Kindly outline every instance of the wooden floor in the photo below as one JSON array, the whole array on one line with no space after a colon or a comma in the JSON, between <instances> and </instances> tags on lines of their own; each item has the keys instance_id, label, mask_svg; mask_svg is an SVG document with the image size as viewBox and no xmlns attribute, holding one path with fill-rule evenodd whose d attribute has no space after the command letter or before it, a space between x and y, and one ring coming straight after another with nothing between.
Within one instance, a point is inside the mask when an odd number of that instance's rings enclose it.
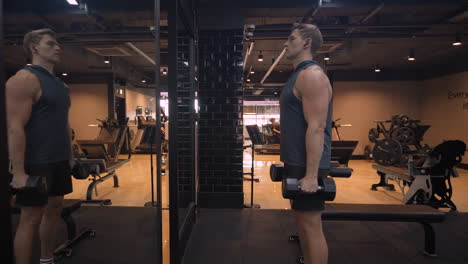
<instances>
[{"instance_id":1,"label":"wooden floor","mask_svg":"<svg viewBox=\"0 0 468 264\"><path fill-rule=\"evenodd\" d=\"M96 199L111 199L114 206L142 206L151 199L150 159L149 155L133 155L131 160L117 171L120 188L114 188L112 178L98 185L98 196L92 195ZM381 188L377 191L370 191L371 184L378 183L379 178L375 170L371 168L372 162L364 160L351 160L349 166L355 170L351 178L336 178L337 190L336 203L346 203L397 204L401 203L403 197L400 191L389 191ZM281 193L281 183L271 181L269 175L269 169L272 163L280 163L278 155L255 155L255 176L260 181L254 183L254 203L259 204L264 209L284 209L289 208L289 201L282 198ZM459 169L460 178L451 178L454 192L453 199L460 212L468 212L468 171ZM89 180L73 180L74 192L65 197L72 199L85 199ZM162 176L162 185L163 208L168 208L168 176ZM250 181L244 181L245 204L250 204L251 191ZM249 173L251 165L251 156L248 150L244 154L244 171Z\"/></svg>"},{"instance_id":2,"label":"wooden floor","mask_svg":"<svg viewBox=\"0 0 468 264\"><path fill-rule=\"evenodd\" d=\"M337 189L336 199L332 202L341 203L358 203L381 204L401 204L403 196L399 190L397 183L389 180L390 183L395 185L396 191L389 191L379 187L377 191L370 191L371 185L379 182L379 177L374 169L372 169L372 162L365 160L353 160L348 164L354 171L350 178L335 178ZM281 182L271 182L269 175L269 169L272 163L281 163L278 155L255 155L255 175L259 178L260 182L254 184L254 203L258 204L264 209L281 209L290 208L289 201L283 199L281 193ZM459 169L460 178L451 178L453 189L453 195L452 199L457 206L459 212L468 212L468 171ZM250 189L250 181L244 181L245 202L250 204ZM251 157L250 153L245 153L244 158L244 171L248 171L251 166Z\"/></svg>"}]
</instances>

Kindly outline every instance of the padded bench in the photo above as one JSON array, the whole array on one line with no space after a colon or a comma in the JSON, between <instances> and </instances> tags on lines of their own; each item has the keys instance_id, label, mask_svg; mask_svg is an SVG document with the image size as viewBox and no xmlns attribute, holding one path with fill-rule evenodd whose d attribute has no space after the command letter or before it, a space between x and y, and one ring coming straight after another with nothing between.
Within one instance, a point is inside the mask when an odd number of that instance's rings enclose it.
<instances>
[{"instance_id":1,"label":"padded bench","mask_svg":"<svg viewBox=\"0 0 468 264\"><path fill-rule=\"evenodd\" d=\"M82 201L75 199L65 199L63 203L63 207L62 211L61 216L64 221L66 225L67 231L67 240L56 248L53 255L60 257L64 255L68 256L68 257L72 255L72 247L85 237L95 237L95 231L90 228L83 228L77 235L76 224L71 214L81 207ZM11 212L13 214L20 214L21 212L20 208L16 207L12 207Z\"/></svg>"},{"instance_id":2,"label":"padded bench","mask_svg":"<svg viewBox=\"0 0 468 264\"><path fill-rule=\"evenodd\" d=\"M435 233L431 224L445 221L446 213L445 213L426 205L372 204L349 204L327 203L322 215L322 220L366 221L375 221L398 222L415 222L419 223L423 226L425 235L425 249L424 254L431 257L437 256L435 250ZM290 241L298 241L298 236L290 236Z\"/></svg>"}]
</instances>

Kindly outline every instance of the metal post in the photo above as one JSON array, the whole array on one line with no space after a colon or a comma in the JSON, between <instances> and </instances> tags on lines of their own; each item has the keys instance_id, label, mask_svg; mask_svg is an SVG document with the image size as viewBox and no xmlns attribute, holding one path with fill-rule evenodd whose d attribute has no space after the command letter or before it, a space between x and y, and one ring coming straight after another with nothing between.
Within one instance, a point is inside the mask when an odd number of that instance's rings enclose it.
<instances>
[{"instance_id":1,"label":"metal post","mask_svg":"<svg viewBox=\"0 0 468 264\"><path fill-rule=\"evenodd\" d=\"M161 124L161 117L160 96L161 92L160 81L160 0L154 0L154 21L155 53L155 75L154 75L156 111L156 159L156 180L157 188L156 209L157 213L156 218L156 233L157 253L158 251L156 262L161 264L165 262L163 262L163 242L162 244L163 237L162 233L163 231L162 224L163 220L162 213L162 205L161 182L161 130L160 132ZM155 203L152 201L153 205Z\"/></svg>"},{"instance_id":2,"label":"metal post","mask_svg":"<svg viewBox=\"0 0 468 264\"><path fill-rule=\"evenodd\" d=\"M11 196L9 186L9 177L7 177L9 168L7 136L5 104L5 88L3 56L0 56L0 175L3 175L0 178L0 207L6 214L1 214L0 225L0 243L2 246L0 257L3 263L13 263L13 250L12 229L10 213L10 202ZM0 23L0 50L3 50L3 23ZM0 17L3 13L3 1L0 0Z\"/></svg>"},{"instance_id":3,"label":"metal post","mask_svg":"<svg viewBox=\"0 0 468 264\"><path fill-rule=\"evenodd\" d=\"M180 264L179 252L178 248L179 244L178 205L178 190L177 167L177 144L176 140L177 132L177 81L177 41L178 29L177 25L178 21L178 1L169 1L168 8L168 30L169 36L168 40L169 52L169 68L168 72L169 80L168 84L169 104L169 176L169 192L170 236L170 260L171 264Z\"/></svg>"}]
</instances>

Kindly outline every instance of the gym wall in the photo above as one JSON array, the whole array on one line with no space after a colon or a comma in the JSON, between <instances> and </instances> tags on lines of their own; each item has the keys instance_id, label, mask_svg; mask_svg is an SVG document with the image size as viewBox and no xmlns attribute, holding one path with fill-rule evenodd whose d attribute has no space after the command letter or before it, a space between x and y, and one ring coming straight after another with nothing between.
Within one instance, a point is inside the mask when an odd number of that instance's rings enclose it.
<instances>
[{"instance_id":1,"label":"gym wall","mask_svg":"<svg viewBox=\"0 0 468 264\"><path fill-rule=\"evenodd\" d=\"M76 139L83 139L83 140L96 138L99 132L99 127L90 127L89 124L98 124L97 119L106 119L108 113L107 84L73 84L69 85L70 89L71 104L70 115L69 113L71 127L74 129L76 135Z\"/></svg>"},{"instance_id":2,"label":"gym wall","mask_svg":"<svg viewBox=\"0 0 468 264\"><path fill-rule=\"evenodd\" d=\"M439 144L444 140L455 139L459 139L468 143L468 126L467 122L468 118L468 72L463 72L423 81L424 88L423 92L421 108L421 118L432 126L425 135L424 141L431 146Z\"/></svg>"},{"instance_id":3,"label":"gym wall","mask_svg":"<svg viewBox=\"0 0 468 264\"><path fill-rule=\"evenodd\" d=\"M354 81L335 81L334 86L333 119L341 118L340 124L352 124L352 127L344 127L339 129L340 136L342 140L356 140L360 142L352 155L363 155L365 146L368 145L373 145L368 139L368 133L369 129L375 127L374 120L386 120L390 119L392 115L401 113L406 114L415 119L419 119L421 115L420 109L422 90L424 86L422 82L418 81L388 81L382 82L364 81L360 82ZM333 139L337 140L335 131L333 131Z\"/></svg>"},{"instance_id":4,"label":"gym wall","mask_svg":"<svg viewBox=\"0 0 468 264\"><path fill-rule=\"evenodd\" d=\"M134 122L136 115L136 110L137 106L142 106L144 111L146 107L149 107L153 112L154 115L155 111L155 104L154 97L146 95L142 93L133 90L127 86L126 93L126 101L127 117L129 118L130 122Z\"/></svg>"}]
</instances>

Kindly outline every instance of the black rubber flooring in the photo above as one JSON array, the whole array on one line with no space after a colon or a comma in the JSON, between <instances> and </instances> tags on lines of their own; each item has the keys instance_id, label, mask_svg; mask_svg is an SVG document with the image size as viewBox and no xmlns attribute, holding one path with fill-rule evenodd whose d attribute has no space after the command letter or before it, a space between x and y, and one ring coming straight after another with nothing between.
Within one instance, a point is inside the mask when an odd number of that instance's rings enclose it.
<instances>
[{"instance_id":1,"label":"black rubber flooring","mask_svg":"<svg viewBox=\"0 0 468 264\"><path fill-rule=\"evenodd\" d=\"M287 210L255 210L201 209L183 260L183 264L253 264L296 263L296 257L300 254L298 244L289 242L288 236L295 233L294 221L291 212ZM325 221L324 226L330 253L329 263L357 263L361 264L410 263L468 263L468 213L461 213L454 215L450 215L444 223L434 224L436 232L438 258L434 259L423 256L422 251L424 247L424 233L422 227L416 223L357 222L335 221ZM157 263L156 258L158 250L155 245L156 231L155 210L151 208L111 207L88 207L84 206L73 214L78 227L89 226L95 229L97 234L93 240L84 240L74 248L73 257L63 259L61 263L73 264L77 263L96 264L107 263L124 264ZM14 216L15 224L18 216Z\"/></svg>"},{"instance_id":2,"label":"black rubber flooring","mask_svg":"<svg viewBox=\"0 0 468 264\"><path fill-rule=\"evenodd\" d=\"M96 230L96 237L92 239L84 239L73 248L73 255L69 258L63 258L59 263L70 264L139 264L147 263L156 264L157 253L159 249L156 246L156 210L152 208L124 207L104 207L84 206L72 214L78 229L85 227L90 227ZM37 260L32 263L36 264L39 263L39 251L35 250L34 255ZM61 239L66 239L65 234L65 224L61 224L60 229L64 235ZM15 229L18 220L18 216L13 216L13 223ZM35 248L39 248L38 241Z\"/></svg>"},{"instance_id":3,"label":"black rubber flooring","mask_svg":"<svg viewBox=\"0 0 468 264\"><path fill-rule=\"evenodd\" d=\"M288 241L288 236L295 233L294 221L291 211L285 210L255 210L251 209L237 210L226 210L202 209L188 245L183 262L185 264L209 264L213 263L234 264L283 264L287 263L294 264L299 254L299 245ZM439 256L435 259L426 257L422 253L424 246L424 234L422 226L417 223L369 222L325 221L324 227L329 249L329 263L343 264L348 263L356 264L415 263L468 263L468 213L460 213L455 215L450 215L444 223L434 224L436 235L436 249Z\"/></svg>"}]
</instances>

